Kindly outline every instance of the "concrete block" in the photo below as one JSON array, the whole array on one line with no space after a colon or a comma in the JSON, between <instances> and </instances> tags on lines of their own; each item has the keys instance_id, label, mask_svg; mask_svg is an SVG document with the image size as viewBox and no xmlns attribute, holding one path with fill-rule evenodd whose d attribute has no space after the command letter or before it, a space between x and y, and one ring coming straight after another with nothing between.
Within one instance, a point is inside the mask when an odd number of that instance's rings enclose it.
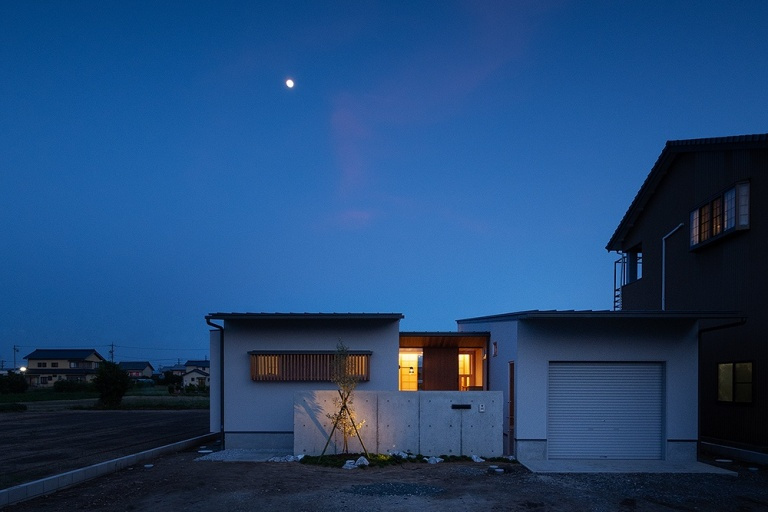
<instances>
[{"instance_id":1,"label":"concrete block","mask_svg":"<svg viewBox=\"0 0 768 512\"><path fill-rule=\"evenodd\" d=\"M503 392L473 392L462 392L460 398L471 406L471 409L461 410L461 455L476 455L484 457L495 457L503 455Z\"/></svg>"},{"instance_id":2,"label":"concrete block","mask_svg":"<svg viewBox=\"0 0 768 512\"><path fill-rule=\"evenodd\" d=\"M456 392L433 392L420 392L420 450L422 454L430 456L448 455L461 455L461 426L463 409L453 409L453 405L467 404L465 400Z\"/></svg>"},{"instance_id":3,"label":"concrete block","mask_svg":"<svg viewBox=\"0 0 768 512\"><path fill-rule=\"evenodd\" d=\"M415 392L396 392L379 392L378 397L378 453L407 452L415 454L420 453L419 438L419 394Z\"/></svg>"},{"instance_id":4,"label":"concrete block","mask_svg":"<svg viewBox=\"0 0 768 512\"><path fill-rule=\"evenodd\" d=\"M515 440L515 455L518 460L547 460L547 440Z\"/></svg>"},{"instance_id":5,"label":"concrete block","mask_svg":"<svg viewBox=\"0 0 768 512\"><path fill-rule=\"evenodd\" d=\"M667 440L666 461L679 462L695 462L698 460L697 455L697 441L673 441Z\"/></svg>"},{"instance_id":6,"label":"concrete block","mask_svg":"<svg viewBox=\"0 0 768 512\"><path fill-rule=\"evenodd\" d=\"M341 404L339 395L336 390L297 392L294 397L294 453L298 454L321 455L334 426L333 420L329 417L337 413ZM366 449L370 452L376 453L377 441L378 400L376 392L354 391L352 398L352 402L349 406L354 414L357 423L364 422L359 432ZM337 428L325 453L341 453L343 449L343 433ZM354 453L364 451L361 444L354 432L348 439L348 451Z\"/></svg>"}]
</instances>

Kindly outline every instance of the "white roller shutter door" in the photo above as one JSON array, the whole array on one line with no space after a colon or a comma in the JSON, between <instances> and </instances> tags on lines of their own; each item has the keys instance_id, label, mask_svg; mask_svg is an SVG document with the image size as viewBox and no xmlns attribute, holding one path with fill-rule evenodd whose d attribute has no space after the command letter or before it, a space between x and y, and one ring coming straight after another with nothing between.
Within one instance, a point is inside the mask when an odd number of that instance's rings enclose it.
<instances>
[{"instance_id":1,"label":"white roller shutter door","mask_svg":"<svg viewBox=\"0 0 768 512\"><path fill-rule=\"evenodd\" d=\"M662 459L664 406L664 363L595 363L551 362L549 367L547 415L548 459Z\"/></svg>"}]
</instances>

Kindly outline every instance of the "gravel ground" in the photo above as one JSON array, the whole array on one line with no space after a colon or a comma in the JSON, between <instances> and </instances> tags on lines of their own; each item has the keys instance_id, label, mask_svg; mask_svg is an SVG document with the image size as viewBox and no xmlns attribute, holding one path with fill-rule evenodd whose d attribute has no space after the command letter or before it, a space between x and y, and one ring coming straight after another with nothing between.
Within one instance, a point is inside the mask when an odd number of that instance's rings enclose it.
<instances>
[{"instance_id":1,"label":"gravel ground","mask_svg":"<svg viewBox=\"0 0 768 512\"><path fill-rule=\"evenodd\" d=\"M516 463L496 464L504 471L492 474L489 462L406 463L385 467L348 470L315 466L293 462L229 462L209 460L196 451L187 451L158 458L150 464L138 466L41 498L13 506L16 512L41 512L67 510L93 511L182 510L189 512L224 510L229 512L275 510L316 512L321 511L404 511L438 509L442 512L464 512L470 510L597 511L768 511L768 469L761 467L754 471L736 463L722 465L737 472L737 476L705 474L537 474Z\"/></svg>"}]
</instances>

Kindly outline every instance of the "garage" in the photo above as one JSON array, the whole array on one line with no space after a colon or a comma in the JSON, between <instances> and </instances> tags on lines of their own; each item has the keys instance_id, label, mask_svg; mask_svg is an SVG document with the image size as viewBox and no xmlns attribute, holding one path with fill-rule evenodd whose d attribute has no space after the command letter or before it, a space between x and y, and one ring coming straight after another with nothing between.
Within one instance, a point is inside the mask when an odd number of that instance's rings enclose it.
<instances>
[{"instance_id":1,"label":"garage","mask_svg":"<svg viewBox=\"0 0 768 512\"><path fill-rule=\"evenodd\" d=\"M659 362L550 362L548 374L547 417L547 459L664 459L664 364Z\"/></svg>"}]
</instances>

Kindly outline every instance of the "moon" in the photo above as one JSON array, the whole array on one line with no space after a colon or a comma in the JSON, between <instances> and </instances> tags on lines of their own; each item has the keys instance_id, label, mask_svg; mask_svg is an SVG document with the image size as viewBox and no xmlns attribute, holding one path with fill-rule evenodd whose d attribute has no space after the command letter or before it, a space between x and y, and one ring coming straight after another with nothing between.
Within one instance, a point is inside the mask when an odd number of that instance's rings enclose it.
<instances>
[{"instance_id":1,"label":"moon","mask_svg":"<svg viewBox=\"0 0 768 512\"><path fill-rule=\"evenodd\" d=\"M290 79L286 79L285 84L288 88L293 88L295 84L294 80Z\"/></svg>"}]
</instances>

